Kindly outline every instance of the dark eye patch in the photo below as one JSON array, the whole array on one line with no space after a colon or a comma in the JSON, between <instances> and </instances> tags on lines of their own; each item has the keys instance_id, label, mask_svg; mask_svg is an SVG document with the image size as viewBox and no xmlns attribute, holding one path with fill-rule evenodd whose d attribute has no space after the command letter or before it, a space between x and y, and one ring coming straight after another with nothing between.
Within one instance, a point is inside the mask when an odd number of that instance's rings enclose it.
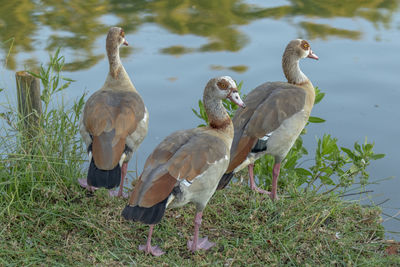
<instances>
[{"instance_id":1,"label":"dark eye patch","mask_svg":"<svg viewBox=\"0 0 400 267\"><path fill-rule=\"evenodd\" d=\"M304 40L302 40L300 45L302 49L307 50L311 47L310 46L308 42Z\"/></svg>"},{"instance_id":2,"label":"dark eye patch","mask_svg":"<svg viewBox=\"0 0 400 267\"><path fill-rule=\"evenodd\" d=\"M227 81L223 80L221 82L220 80L217 84L218 87L222 90L227 90L227 89L229 85Z\"/></svg>"}]
</instances>

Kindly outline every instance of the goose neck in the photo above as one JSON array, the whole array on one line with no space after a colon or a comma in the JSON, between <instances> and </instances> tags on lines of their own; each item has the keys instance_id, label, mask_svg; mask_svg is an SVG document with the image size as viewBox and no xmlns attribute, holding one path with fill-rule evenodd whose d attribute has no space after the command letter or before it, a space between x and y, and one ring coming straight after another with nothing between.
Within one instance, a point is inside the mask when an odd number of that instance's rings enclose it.
<instances>
[{"instance_id":1,"label":"goose neck","mask_svg":"<svg viewBox=\"0 0 400 267\"><path fill-rule=\"evenodd\" d=\"M109 71L111 75L114 79L118 79L121 72L123 68L120 58L119 54L119 50L118 46L107 46L107 54L109 62Z\"/></svg>"},{"instance_id":2,"label":"goose neck","mask_svg":"<svg viewBox=\"0 0 400 267\"><path fill-rule=\"evenodd\" d=\"M309 80L307 76L301 71L299 64L299 59L297 59L285 53L282 60L282 66L286 79L287 77L288 83L292 84L301 85L308 82Z\"/></svg>"},{"instance_id":3,"label":"goose neck","mask_svg":"<svg viewBox=\"0 0 400 267\"><path fill-rule=\"evenodd\" d=\"M213 128L222 130L226 128L232 124L230 117L227 112L220 99L216 99L205 94L203 98L204 107L208 117L210 127Z\"/></svg>"}]
</instances>

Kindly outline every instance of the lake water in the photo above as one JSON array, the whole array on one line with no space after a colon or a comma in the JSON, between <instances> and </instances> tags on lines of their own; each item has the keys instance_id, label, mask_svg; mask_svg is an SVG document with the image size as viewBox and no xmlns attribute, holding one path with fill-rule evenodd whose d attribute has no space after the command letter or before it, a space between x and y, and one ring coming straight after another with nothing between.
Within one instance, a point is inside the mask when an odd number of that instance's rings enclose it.
<instances>
[{"instance_id":1,"label":"lake water","mask_svg":"<svg viewBox=\"0 0 400 267\"><path fill-rule=\"evenodd\" d=\"M243 92L247 92L265 81L285 81L281 68L281 57L285 46L291 39L298 38L308 39L315 53L320 57L319 61L305 59L301 63L301 68L316 86L326 93L324 100L313 109L312 115L327 119L326 123L310 125L304 138L306 146L311 153L315 148L315 139L326 133L338 138L340 146L352 147L355 141L362 143L366 137L375 143L375 152L387 154L384 159L373 162L369 169L372 182L391 177L393 178L367 188L373 190L366 202L383 203L383 216L388 238L400 239L394 232L400 232L400 219L390 219L387 215L395 215L400 209L400 123L400 113L398 109L400 96L400 2L395 0L319 1L237 1L233 0L215 1L92 1L85 3L78 1L69 1L70 5L57 1L6 1L2 0L0 14L0 37L1 47L0 88L6 88L8 96L13 96L15 91L14 71L26 68L30 69L47 62L49 53L61 46L67 63L65 76L76 80L68 90L64 97L71 101L86 91L90 94L102 86L109 67L105 55L105 36L110 26L123 26L130 46L121 48L122 61L150 112L149 133L129 166L129 170L141 170L148 155L165 136L176 130L196 127L200 122L192 113L191 108L196 107L207 81L212 77L229 74L237 81L244 81Z\"/></svg>"}]
</instances>

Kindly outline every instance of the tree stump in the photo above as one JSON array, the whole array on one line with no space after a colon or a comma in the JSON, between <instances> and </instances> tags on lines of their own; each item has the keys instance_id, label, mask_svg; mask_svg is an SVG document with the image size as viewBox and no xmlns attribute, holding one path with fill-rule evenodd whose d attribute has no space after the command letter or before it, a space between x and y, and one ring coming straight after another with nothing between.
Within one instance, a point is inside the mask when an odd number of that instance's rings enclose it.
<instances>
[{"instance_id":1,"label":"tree stump","mask_svg":"<svg viewBox=\"0 0 400 267\"><path fill-rule=\"evenodd\" d=\"M40 96L40 79L37 78L25 71L16 72L17 96L18 100L18 110L19 114L22 119L23 123L23 128L28 136L32 137L36 135L40 125L40 118L42 111L41 101Z\"/></svg>"}]
</instances>

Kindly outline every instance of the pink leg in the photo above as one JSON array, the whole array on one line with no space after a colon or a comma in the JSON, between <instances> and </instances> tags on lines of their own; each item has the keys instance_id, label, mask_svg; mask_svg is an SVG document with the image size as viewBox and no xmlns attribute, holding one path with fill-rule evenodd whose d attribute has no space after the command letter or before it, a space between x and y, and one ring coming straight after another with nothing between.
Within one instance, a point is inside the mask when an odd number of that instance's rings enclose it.
<instances>
[{"instance_id":1,"label":"pink leg","mask_svg":"<svg viewBox=\"0 0 400 267\"><path fill-rule=\"evenodd\" d=\"M110 189L109 194L111 196L115 196L119 197L123 196L124 198L128 198L128 194L124 193L123 190L124 184L124 180L126 176L127 172L127 169L128 163L126 162L122 164L121 171L121 179L120 186L117 194L117 191L111 191Z\"/></svg>"},{"instance_id":2,"label":"pink leg","mask_svg":"<svg viewBox=\"0 0 400 267\"><path fill-rule=\"evenodd\" d=\"M275 163L273 169L273 174L272 185L271 192L270 196L272 200L276 200L279 199L277 195L277 184L280 171L280 163Z\"/></svg>"},{"instance_id":3,"label":"pink leg","mask_svg":"<svg viewBox=\"0 0 400 267\"><path fill-rule=\"evenodd\" d=\"M261 189L257 187L254 178L254 174L253 170L254 168L254 164L249 164L248 166L248 170L250 181L250 188L255 191L260 193L270 195L271 193L271 192Z\"/></svg>"},{"instance_id":4,"label":"pink leg","mask_svg":"<svg viewBox=\"0 0 400 267\"><path fill-rule=\"evenodd\" d=\"M83 187L89 191L93 192L99 188L92 186L88 185L87 180L87 178L80 178L82 179L78 179L79 184Z\"/></svg>"},{"instance_id":5,"label":"pink leg","mask_svg":"<svg viewBox=\"0 0 400 267\"><path fill-rule=\"evenodd\" d=\"M151 239L154 226L154 224L153 223L150 227L148 236L147 240L146 245L140 245L138 250L145 251L146 255L148 253L150 253L154 256L160 256L164 254L166 252L164 252L157 246L151 246Z\"/></svg>"},{"instance_id":6,"label":"pink leg","mask_svg":"<svg viewBox=\"0 0 400 267\"><path fill-rule=\"evenodd\" d=\"M207 237L201 238L199 239L198 234L199 236L199 229L201 225L202 219L202 212L198 212L195 217L194 224L195 222L195 228L193 240L187 242L188 249L193 252L194 252L200 249L207 250L215 245L215 243L211 242L209 242Z\"/></svg>"}]
</instances>

